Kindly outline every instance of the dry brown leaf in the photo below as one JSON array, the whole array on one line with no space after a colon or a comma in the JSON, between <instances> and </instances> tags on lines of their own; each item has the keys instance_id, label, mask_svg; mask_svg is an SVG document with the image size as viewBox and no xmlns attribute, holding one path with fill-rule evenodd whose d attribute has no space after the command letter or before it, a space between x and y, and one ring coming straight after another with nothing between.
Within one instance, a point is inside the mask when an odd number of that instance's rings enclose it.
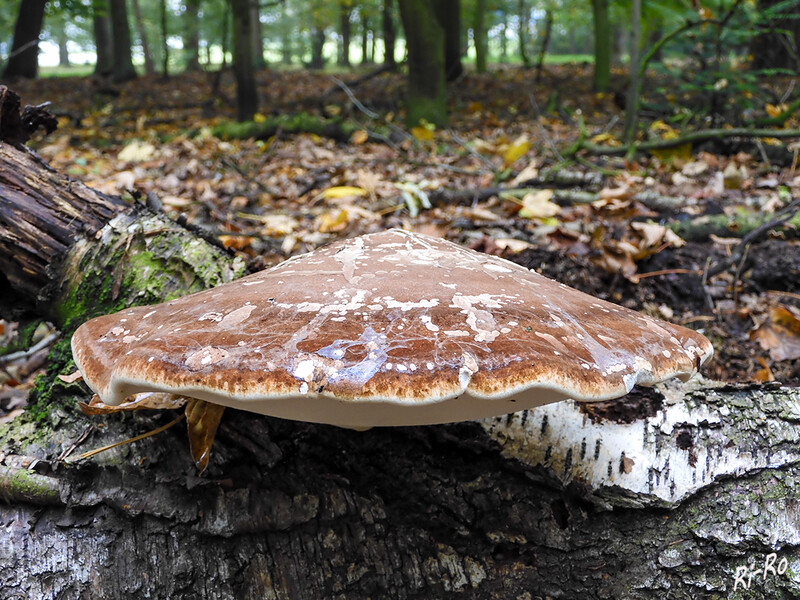
<instances>
[{"instance_id":1,"label":"dry brown leaf","mask_svg":"<svg viewBox=\"0 0 800 600\"><path fill-rule=\"evenodd\" d=\"M771 359L775 361L791 360L800 358L800 318L787 307L780 305L770 308L769 320L750 332L750 339L758 342L764 350L769 351Z\"/></svg>"},{"instance_id":2,"label":"dry brown leaf","mask_svg":"<svg viewBox=\"0 0 800 600\"><path fill-rule=\"evenodd\" d=\"M80 371L76 371L68 375L57 375L58 379L65 383L72 383L83 380L83 377Z\"/></svg>"}]
</instances>

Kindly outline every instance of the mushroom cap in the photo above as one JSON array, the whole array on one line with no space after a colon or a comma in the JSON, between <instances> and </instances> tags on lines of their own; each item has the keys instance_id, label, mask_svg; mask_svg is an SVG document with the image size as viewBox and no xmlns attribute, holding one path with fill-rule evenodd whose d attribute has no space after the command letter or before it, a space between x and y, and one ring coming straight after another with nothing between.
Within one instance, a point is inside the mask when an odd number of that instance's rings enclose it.
<instances>
[{"instance_id":1,"label":"mushroom cap","mask_svg":"<svg viewBox=\"0 0 800 600\"><path fill-rule=\"evenodd\" d=\"M118 405L134 392L161 391L193 397L217 404L285 418L357 428L464 421L508 413L568 398L583 401L606 400L626 394L635 384L650 385L675 376L687 380L713 352L712 344L701 334L595 298L503 259L473 251L439 238L395 229L334 243L239 280L154 306L136 307L88 321L77 329L72 339L73 356L85 380L105 404Z\"/></svg>"}]
</instances>

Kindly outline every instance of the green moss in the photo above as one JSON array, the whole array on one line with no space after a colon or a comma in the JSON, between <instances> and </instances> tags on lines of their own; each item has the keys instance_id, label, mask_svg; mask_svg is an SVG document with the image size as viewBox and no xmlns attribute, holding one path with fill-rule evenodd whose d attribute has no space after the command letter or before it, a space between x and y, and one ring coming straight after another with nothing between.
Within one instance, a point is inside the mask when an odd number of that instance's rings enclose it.
<instances>
[{"instance_id":1,"label":"green moss","mask_svg":"<svg viewBox=\"0 0 800 600\"><path fill-rule=\"evenodd\" d=\"M21 500L38 504L53 504L60 503L60 493L57 483L53 478L47 477L22 469L12 469L0 467L0 497L4 497L8 501Z\"/></svg>"},{"instance_id":2,"label":"green moss","mask_svg":"<svg viewBox=\"0 0 800 600\"><path fill-rule=\"evenodd\" d=\"M270 116L261 122L227 122L219 124L211 130L212 135L224 140L253 138L258 139L265 139L274 135L279 131L287 133L310 133L345 141L361 126L353 122L337 118L328 119L307 113L298 113L291 115Z\"/></svg>"}]
</instances>

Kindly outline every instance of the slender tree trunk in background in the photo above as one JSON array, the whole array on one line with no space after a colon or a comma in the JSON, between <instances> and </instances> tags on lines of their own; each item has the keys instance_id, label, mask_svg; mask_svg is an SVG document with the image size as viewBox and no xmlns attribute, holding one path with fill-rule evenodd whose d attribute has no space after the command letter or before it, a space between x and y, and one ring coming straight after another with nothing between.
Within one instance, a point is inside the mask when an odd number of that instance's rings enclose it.
<instances>
[{"instance_id":1,"label":"slender tree trunk in background","mask_svg":"<svg viewBox=\"0 0 800 600\"><path fill-rule=\"evenodd\" d=\"M640 100L641 76L639 69L641 32L641 0L632 0L632 8L629 77L630 81L626 99L626 111L624 127L624 140L626 144L631 145L636 136L638 121L638 109Z\"/></svg>"},{"instance_id":2,"label":"slender tree trunk in background","mask_svg":"<svg viewBox=\"0 0 800 600\"><path fill-rule=\"evenodd\" d=\"M242 121L251 121L258 109L259 103L255 75L252 38L253 39L251 18L252 14L250 0L229 0L233 18L233 62L237 94L237 120Z\"/></svg>"},{"instance_id":3,"label":"slender tree trunk in background","mask_svg":"<svg viewBox=\"0 0 800 600\"><path fill-rule=\"evenodd\" d=\"M185 63L185 70L191 72L200 70L199 49L199 28L200 0L185 0L185 11L183 19L184 30L183 41L183 56Z\"/></svg>"},{"instance_id":4,"label":"slender tree trunk in background","mask_svg":"<svg viewBox=\"0 0 800 600\"><path fill-rule=\"evenodd\" d=\"M131 0L131 4L134 14L134 19L143 55L145 72L148 76L155 74L155 68L149 43L147 37L147 32L141 10L139 0ZM119 0L111 0L112 3Z\"/></svg>"},{"instance_id":5,"label":"slender tree trunk in background","mask_svg":"<svg viewBox=\"0 0 800 600\"><path fill-rule=\"evenodd\" d=\"M281 63L284 65L288 65L292 63L292 56L293 54L291 29L287 27L280 28L281 46ZM287 11L286 2L281 2L281 18L284 23L288 22L289 15Z\"/></svg>"},{"instance_id":6,"label":"slender tree trunk in background","mask_svg":"<svg viewBox=\"0 0 800 600\"><path fill-rule=\"evenodd\" d=\"M605 92L609 90L610 84L611 42L611 26L609 16L609 0L592 0L594 35L594 68L593 87L596 92Z\"/></svg>"},{"instance_id":7,"label":"slender tree trunk in background","mask_svg":"<svg viewBox=\"0 0 800 600\"><path fill-rule=\"evenodd\" d=\"M486 20L487 0L476 0L474 9L473 30L473 38L476 55L476 72L481 73L486 72L488 59L488 32L486 28Z\"/></svg>"},{"instance_id":8,"label":"slender tree trunk in background","mask_svg":"<svg viewBox=\"0 0 800 600\"><path fill-rule=\"evenodd\" d=\"M383 60L384 64L394 65L396 61L395 58L396 28L394 18L394 0L383 0L382 7L382 32L384 48L384 56Z\"/></svg>"},{"instance_id":9,"label":"slender tree trunk in background","mask_svg":"<svg viewBox=\"0 0 800 600\"><path fill-rule=\"evenodd\" d=\"M262 70L266 68L266 62L264 58L263 29L260 17L261 12L258 0L250 0L252 39L253 64L256 71Z\"/></svg>"},{"instance_id":10,"label":"slender tree trunk in background","mask_svg":"<svg viewBox=\"0 0 800 600\"><path fill-rule=\"evenodd\" d=\"M508 16L505 10L502 10L500 20L500 52L501 62L506 63L508 59L508 41L507 37L508 33Z\"/></svg>"},{"instance_id":11,"label":"slender tree trunk in background","mask_svg":"<svg viewBox=\"0 0 800 600\"><path fill-rule=\"evenodd\" d=\"M538 82L542 79L543 67L549 44L554 20L552 9L546 9L545 18L541 42L541 45L535 69L535 81Z\"/></svg>"},{"instance_id":12,"label":"slender tree trunk in background","mask_svg":"<svg viewBox=\"0 0 800 600\"><path fill-rule=\"evenodd\" d=\"M64 27L63 26L58 28L56 34L59 50L59 67L68 68L71 66L69 55L68 44L69 40L66 34Z\"/></svg>"},{"instance_id":13,"label":"slender tree trunk in background","mask_svg":"<svg viewBox=\"0 0 800 600\"><path fill-rule=\"evenodd\" d=\"M752 69L770 69L779 68L786 69L796 72L800 69L800 5L793 3L787 4L781 0L758 0L757 4L759 12L762 16L760 27L761 33L750 40L750 52L753 56L752 63ZM765 16L766 11L780 4L786 4L782 10L773 17Z\"/></svg>"},{"instance_id":14,"label":"slender tree trunk in background","mask_svg":"<svg viewBox=\"0 0 800 600\"><path fill-rule=\"evenodd\" d=\"M361 6L359 10L359 15L361 18L361 63L364 64L371 62L371 59L369 55L370 29L370 19L365 7Z\"/></svg>"},{"instance_id":15,"label":"slender tree trunk in background","mask_svg":"<svg viewBox=\"0 0 800 600\"><path fill-rule=\"evenodd\" d=\"M132 62L131 47L131 38L127 12L126 0L109 0L109 9L111 21L111 27L113 54L113 62L111 76L114 81L121 82L135 79L137 74Z\"/></svg>"},{"instance_id":16,"label":"slender tree trunk in background","mask_svg":"<svg viewBox=\"0 0 800 600\"><path fill-rule=\"evenodd\" d=\"M324 55L323 53L326 35L324 27L315 27L312 34L311 62L310 60L309 68L314 69L320 69L324 68Z\"/></svg>"},{"instance_id":17,"label":"slender tree trunk in background","mask_svg":"<svg viewBox=\"0 0 800 600\"><path fill-rule=\"evenodd\" d=\"M446 106L445 69L444 33L439 21L434 14L431 0L399 0L400 13L405 34L408 54L408 79L407 122L409 126L417 126L421 119L443 127L447 122Z\"/></svg>"},{"instance_id":18,"label":"slender tree trunk in background","mask_svg":"<svg viewBox=\"0 0 800 600\"><path fill-rule=\"evenodd\" d=\"M160 0L160 23L161 35L162 57L162 73L165 78L169 76L169 56L168 33L167 8L166 4L167 0Z\"/></svg>"},{"instance_id":19,"label":"slender tree trunk in background","mask_svg":"<svg viewBox=\"0 0 800 600\"><path fill-rule=\"evenodd\" d=\"M778 385L704 386L698 381L619 399L609 411L567 401L484 421L422 427L377 428L361 432L226 410L205 477L198 477L188 453L185 426L66 466L60 457L128 438L173 419L174 412L143 411L123 417L86 417L73 407L91 395L81 383L63 383L56 375L70 373L68 336L80 322L100 311L162 300L235 279L244 271L242 263L161 215L108 198L45 166L37 156L3 143L0 152L0 277L15 273L1 289L13 288L41 311L62 328L63 337L49 357L48 373L25 413L0 426L0 571L3 599L61 600L154 598L257 599L371 598L500 600L538 598L651 600L701 598L768 600L796 597L800 531L800 448L797 443L800 398L797 389Z\"/></svg>"},{"instance_id":20,"label":"slender tree trunk in background","mask_svg":"<svg viewBox=\"0 0 800 600\"><path fill-rule=\"evenodd\" d=\"M518 39L519 53L523 66L527 68L531 66L530 59L527 53L527 42L529 35L530 10L525 0L518 0Z\"/></svg>"},{"instance_id":21,"label":"slender tree trunk in background","mask_svg":"<svg viewBox=\"0 0 800 600\"><path fill-rule=\"evenodd\" d=\"M19 78L36 79L38 71L39 38L43 24L45 7L48 0L20 0L14 31L14 36L8 61L3 72L3 78L9 80Z\"/></svg>"},{"instance_id":22,"label":"slender tree trunk in background","mask_svg":"<svg viewBox=\"0 0 800 600\"><path fill-rule=\"evenodd\" d=\"M93 30L95 42L96 58L96 62L94 74L103 77L109 76L112 70L113 64L113 49L111 39L111 23L108 14L108 7L107 3L101 0L95 0L92 5L93 11Z\"/></svg>"},{"instance_id":23,"label":"slender tree trunk in background","mask_svg":"<svg viewBox=\"0 0 800 600\"><path fill-rule=\"evenodd\" d=\"M350 0L340 0L339 7L339 19L340 31L337 64L341 66L349 67L351 65L350 60L351 26L351 16L352 8Z\"/></svg>"},{"instance_id":24,"label":"slender tree trunk in background","mask_svg":"<svg viewBox=\"0 0 800 600\"><path fill-rule=\"evenodd\" d=\"M460 0L430 0L437 20L444 34L444 53L446 81L455 81L463 72L463 66L461 61L462 51L462 41L461 18Z\"/></svg>"}]
</instances>

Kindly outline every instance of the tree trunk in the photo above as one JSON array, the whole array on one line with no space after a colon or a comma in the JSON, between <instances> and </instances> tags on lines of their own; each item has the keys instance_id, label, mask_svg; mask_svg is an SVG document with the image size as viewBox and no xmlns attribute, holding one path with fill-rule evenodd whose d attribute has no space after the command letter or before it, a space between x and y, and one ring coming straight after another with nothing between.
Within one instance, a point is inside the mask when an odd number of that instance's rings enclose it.
<instances>
[{"instance_id":1,"label":"tree trunk","mask_svg":"<svg viewBox=\"0 0 800 600\"><path fill-rule=\"evenodd\" d=\"M137 74L132 62L131 51L131 39L127 13L127 8L125 0L109 0L109 9L111 21L113 56L113 62L111 76L113 80L119 82L128 81L136 78Z\"/></svg>"},{"instance_id":2,"label":"tree trunk","mask_svg":"<svg viewBox=\"0 0 800 600\"><path fill-rule=\"evenodd\" d=\"M476 72L481 73L486 72L488 59L488 32L486 26L486 20L487 0L477 0L474 9L473 32L473 38L476 55Z\"/></svg>"},{"instance_id":3,"label":"tree trunk","mask_svg":"<svg viewBox=\"0 0 800 600\"><path fill-rule=\"evenodd\" d=\"M534 79L536 83L540 82L544 69L544 63L550 42L554 19L552 11L548 9L545 13L545 17L543 29L541 37L541 47L537 59L535 69L535 77Z\"/></svg>"},{"instance_id":4,"label":"tree trunk","mask_svg":"<svg viewBox=\"0 0 800 600\"><path fill-rule=\"evenodd\" d=\"M529 34L530 8L525 0L518 0L518 42L520 58L524 67L530 67L530 59L527 52L527 41Z\"/></svg>"},{"instance_id":5,"label":"tree trunk","mask_svg":"<svg viewBox=\"0 0 800 600\"><path fill-rule=\"evenodd\" d=\"M609 16L609 0L592 0L594 33L594 66L593 87L596 92L605 92L609 90L610 84L611 44L611 26Z\"/></svg>"},{"instance_id":6,"label":"tree trunk","mask_svg":"<svg viewBox=\"0 0 800 600\"><path fill-rule=\"evenodd\" d=\"M361 64L367 64L373 61L370 52L370 47L371 35L369 15L365 6L361 6L359 12L361 19Z\"/></svg>"},{"instance_id":7,"label":"tree trunk","mask_svg":"<svg viewBox=\"0 0 800 600\"><path fill-rule=\"evenodd\" d=\"M460 0L431 0L431 4L436 18L444 34L444 58L446 81L454 81L463 74L463 66L461 61L462 51L462 40L461 19Z\"/></svg>"},{"instance_id":8,"label":"tree trunk","mask_svg":"<svg viewBox=\"0 0 800 600\"><path fill-rule=\"evenodd\" d=\"M281 63L285 65L289 65L292 63L293 51L293 39L290 27L283 27L280 29L281 43ZM285 23L289 23L289 17L286 6L285 2L281 4L281 20Z\"/></svg>"},{"instance_id":9,"label":"tree trunk","mask_svg":"<svg viewBox=\"0 0 800 600\"><path fill-rule=\"evenodd\" d=\"M632 12L630 46L629 85L626 98L626 111L623 138L626 144L630 145L634 140L637 132L641 85L643 73L639 70L640 62L641 20L642 0L632 0Z\"/></svg>"},{"instance_id":10,"label":"tree trunk","mask_svg":"<svg viewBox=\"0 0 800 600\"><path fill-rule=\"evenodd\" d=\"M0 222L3 268L31 235L58 237L63 260L50 264L47 256L30 263L14 284L23 295L50 299L48 314L64 327L65 337L52 354L48 378L25 414L0 427L0 570L4 598L71 599L187 598L222 599L259 598L441 598L455 593L464 598L728 598L766 599L796 597L800 544L800 506L795 499L800 480L800 394L777 385L728 387L677 384L629 395L625 400L581 405L568 401L485 421L426 427L377 428L359 432L226 410L206 476L196 476L181 427L67 466L58 457L125 438L172 419L161 413L85 417L74 406L89 397L84 387L54 377L70 371L67 335L81 320L101 310L154 301L229 280L242 273L242 264L164 217L103 196L47 168L36 156L0 143L0 215L23 202L25 222L13 216Z\"/></svg>"},{"instance_id":11,"label":"tree trunk","mask_svg":"<svg viewBox=\"0 0 800 600\"><path fill-rule=\"evenodd\" d=\"M160 12L161 45L162 47L162 73L165 78L169 76L169 51L168 38L169 34L168 30L167 9L166 0L160 0L159 8Z\"/></svg>"},{"instance_id":12,"label":"tree trunk","mask_svg":"<svg viewBox=\"0 0 800 600\"><path fill-rule=\"evenodd\" d=\"M428 0L399 0L400 12L406 39L409 72L408 79L407 121L410 126L417 126L422 119L443 127L446 123L445 55L443 30L434 15L432 3Z\"/></svg>"},{"instance_id":13,"label":"tree trunk","mask_svg":"<svg viewBox=\"0 0 800 600\"><path fill-rule=\"evenodd\" d=\"M3 73L3 78L9 80L20 78L36 79L38 72L39 37L43 26L44 12L47 0L20 0L12 45L8 60Z\"/></svg>"},{"instance_id":14,"label":"tree trunk","mask_svg":"<svg viewBox=\"0 0 800 600\"><path fill-rule=\"evenodd\" d=\"M237 120L242 121L251 121L258 108L259 102L255 74L252 38L250 0L230 0L233 17L233 31L234 53L233 62L237 93Z\"/></svg>"},{"instance_id":15,"label":"tree trunk","mask_svg":"<svg viewBox=\"0 0 800 600\"><path fill-rule=\"evenodd\" d=\"M66 33L65 27L67 20L63 18L61 25L56 32L57 41L59 49L59 66L63 68L67 68L71 67L68 44L69 40Z\"/></svg>"},{"instance_id":16,"label":"tree trunk","mask_svg":"<svg viewBox=\"0 0 800 600\"><path fill-rule=\"evenodd\" d=\"M320 69L324 68L324 57L323 52L325 41L325 31L324 27L314 27L312 34L312 45L311 60L309 64L309 68L314 69Z\"/></svg>"},{"instance_id":17,"label":"tree trunk","mask_svg":"<svg viewBox=\"0 0 800 600\"><path fill-rule=\"evenodd\" d=\"M506 63L508 59L508 15L505 9L501 9L500 14L500 58L502 63Z\"/></svg>"},{"instance_id":18,"label":"tree trunk","mask_svg":"<svg viewBox=\"0 0 800 600\"><path fill-rule=\"evenodd\" d=\"M347 67L351 66L350 59L351 29L351 16L352 8L350 0L340 0L339 7L339 14L340 32L339 39L338 58L337 62L339 66Z\"/></svg>"},{"instance_id":19,"label":"tree trunk","mask_svg":"<svg viewBox=\"0 0 800 600\"><path fill-rule=\"evenodd\" d=\"M253 65L256 72L262 70L267 66L264 57L263 29L260 17L261 15L261 10L257 0L251 0L250 9L251 13Z\"/></svg>"},{"instance_id":20,"label":"tree trunk","mask_svg":"<svg viewBox=\"0 0 800 600\"><path fill-rule=\"evenodd\" d=\"M186 0L185 5L186 10L184 20L183 53L186 66L186 71L194 72L200 70L199 51L199 24L200 0Z\"/></svg>"},{"instance_id":21,"label":"tree trunk","mask_svg":"<svg viewBox=\"0 0 800 600\"><path fill-rule=\"evenodd\" d=\"M95 42L96 58L96 62L94 74L103 77L109 76L112 70L113 64L113 49L111 39L111 26L108 14L108 5L100 0L96 0L92 5L93 17L93 30Z\"/></svg>"},{"instance_id":22,"label":"tree trunk","mask_svg":"<svg viewBox=\"0 0 800 600\"><path fill-rule=\"evenodd\" d=\"M394 14L393 10L394 0L383 0L382 7L382 30L384 49L384 56L383 60L384 64L391 65L395 64L396 29L394 19Z\"/></svg>"},{"instance_id":23,"label":"tree trunk","mask_svg":"<svg viewBox=\"0 0 800 600\"><path fill-rule=\"evenodd\" d=\"M134 15L134 19L144 59L145 73L152 76L155 72L155 68L149 43L147 37L147 33L139 2L139 0L131 0L131 4L133 8Z\"/></svg>"}]
</instances>

